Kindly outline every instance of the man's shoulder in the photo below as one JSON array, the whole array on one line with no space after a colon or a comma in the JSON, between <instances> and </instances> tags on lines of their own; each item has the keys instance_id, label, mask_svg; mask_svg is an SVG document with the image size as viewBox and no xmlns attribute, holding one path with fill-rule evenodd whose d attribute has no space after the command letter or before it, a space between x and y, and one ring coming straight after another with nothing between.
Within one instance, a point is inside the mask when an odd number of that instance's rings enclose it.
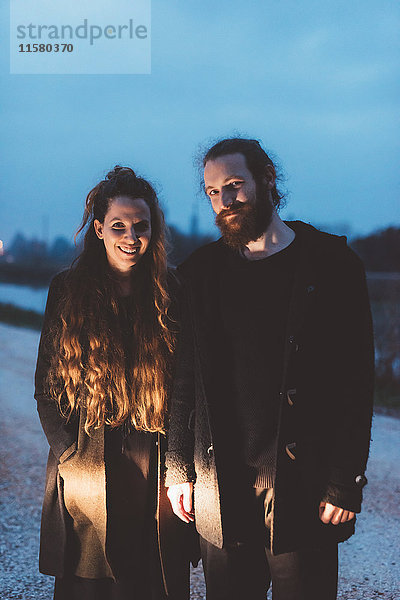
<instances>
[{"instance_id":1,"label":"man's shoulder","mask_svg":"<svg viewBox=\"0 0 400 600\"><path fill-rule=\"evenodd\" d=\"M346 236L341 236L322 231L308 223L301 221L285 221L285 224L295 232L299 248L306 253L310 261L327 267L329 262L340 268L341 263L352 264L356 267L362 267L361 261L357 255L348 245ZM178 268L180 274L185 278L200 277L216 271L226 253L226 246L222 238L196 249Z\"/></svg>"},{"instance_id":2,"label":"man's shoulder","mask_svg":"<svg viewBox=\"0 0 400 600\"><path fill-rule=\"evenodd\" d=\"M295 231L297 237L307 246L319 246L323 248L339 250L347 246L347 241L346 236L340 236L322 231L310 224L302 221L285 221L285 224Z\"/></svg>"},{"instance_id":3,"label":"man's shoulder","mask_svg":"<svg viewBox=\"0 0 400 600\"><path fill-rule=\"evenodd\" d=\"M363 265L361 260L355 252L348 245L346 236L333 234L322 231L311 225L300 221L285 221L286 224L295 231L300 246L305 250L310 261L323 269L330 266L337 269L344 268L351 271L363 271Z\"/></svg>"}]
</instances>

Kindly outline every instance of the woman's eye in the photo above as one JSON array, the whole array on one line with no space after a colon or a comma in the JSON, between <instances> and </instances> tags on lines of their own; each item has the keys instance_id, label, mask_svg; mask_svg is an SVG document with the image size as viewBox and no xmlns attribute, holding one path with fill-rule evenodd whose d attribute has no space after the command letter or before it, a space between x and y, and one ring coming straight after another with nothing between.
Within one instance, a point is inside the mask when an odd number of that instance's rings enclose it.
<instances>
[{"instance_id":1,"label":"woman's eye","mask_svg":"<svg viewBox=\"0 0 400 600\"><path fill-rule=\"evenodd\" d=\"M142 233L146 231L149 227L149 223L147 222L140 222L134 226L135 230L135 232L140 233Z\"/></svg>"},{"instance_id":2,"label":"woman's eye","mask_svg":"<svg viewBox=\"0 0 400 600\"><path fill-rule=\"evenodd\" d=\"M210 190L209 192L209 196L214 196L219 192L216 190Z\"/></svg>"},{"instance_id":3,"label":"woman's eye","mask_svg":"<svg viewBox=\"0 0 400 600\"><path fill-rule=\"evenodd\" d=\"M122 223L117 222L112 225L112 228L117 229L122 229L124 228L124 224Z\"/></svg>"}]
</instances>

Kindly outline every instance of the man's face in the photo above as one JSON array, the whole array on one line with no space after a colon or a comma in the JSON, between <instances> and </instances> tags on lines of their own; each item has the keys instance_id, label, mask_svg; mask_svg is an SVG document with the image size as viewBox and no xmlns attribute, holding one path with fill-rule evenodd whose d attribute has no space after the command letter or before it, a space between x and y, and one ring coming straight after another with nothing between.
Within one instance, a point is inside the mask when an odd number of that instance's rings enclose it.
<instances>
[{"instance_id":1,"label":"man's face","mask_svg":"<svg viewBox=\"0 0 400 600\"><path fill-rule=\"evenodd\" d=\"M273 209L269 192L274 182L273 176L269 182L266 174L261 183L257 184L252 174L247 167L245 157L240 152L223 156L216 159L207 161L204 171L204 179L206 192L210 200L216 216L215 220L226 243L233 248L238 249L259 238L269 226L272 217Z\"/></svg>"}]
</instances>

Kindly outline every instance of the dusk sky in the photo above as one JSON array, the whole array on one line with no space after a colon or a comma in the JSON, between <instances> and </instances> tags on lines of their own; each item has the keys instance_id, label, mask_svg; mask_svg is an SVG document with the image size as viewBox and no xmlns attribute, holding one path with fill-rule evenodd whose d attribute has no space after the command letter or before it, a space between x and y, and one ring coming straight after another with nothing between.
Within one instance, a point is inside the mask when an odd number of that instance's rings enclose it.
<instances>
[{"instance_id":1,"label":"dusk sky","mask_svg":"<svg viewBox=\"0 0 400 600\"><path fill-rule=\"evenodd\" d=\"M153 0L151 24L151 75L9 75L9 6L3 2L0 9L1 25L0 99L1 113L0 238L8 244L17 231L42 238L47 227L50 239L62 234L71 240L79 223L86 194L115 164L129 165L156 185L169 222L187 231L194 210L198 211L201 232L213 231L213 216L206 200L199 192L199 176L192 163L201 143L239 133L262 140L283 167L287 177L286 186L290 193L284 217L298 218L334 230L346 222L354 234L364 234L392 225L400 226L399 195L400 6L398 0L333 0L329 3L315 0L248 1L216 0L189 1Z\"/></svg>"}]
</instances>

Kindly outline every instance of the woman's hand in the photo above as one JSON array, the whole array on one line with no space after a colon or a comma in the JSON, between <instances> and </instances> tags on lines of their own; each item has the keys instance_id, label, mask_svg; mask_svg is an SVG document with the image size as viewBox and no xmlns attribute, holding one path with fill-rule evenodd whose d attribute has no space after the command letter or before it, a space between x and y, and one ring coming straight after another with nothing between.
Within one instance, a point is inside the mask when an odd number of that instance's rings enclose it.
<instances>
[{"instance_id":1,"label":"woman's hand","mask_svg":"<svg viewBox=\"0 0 400 600\"><path fill-rule=\"evenodd\" d=\"M319 515L322 522L326 524L331 523L334 525L348 521L355 517L355 513L338 507L326 502L320 502L319 509Z\"/></svg>"},{"instance_id":2,"label":"woman's hand","mask_svg":"<svg viewBox=\"0 0 400 600\"><path fill-rule=\"evenodd\" d=\"M189 482L184 482L186 483L177 484L170 486L167 491L167 495L170 501L174 513L183 521L187 523L194 521L193 502L193 483Z\"/></svg>"}]
</instances>

